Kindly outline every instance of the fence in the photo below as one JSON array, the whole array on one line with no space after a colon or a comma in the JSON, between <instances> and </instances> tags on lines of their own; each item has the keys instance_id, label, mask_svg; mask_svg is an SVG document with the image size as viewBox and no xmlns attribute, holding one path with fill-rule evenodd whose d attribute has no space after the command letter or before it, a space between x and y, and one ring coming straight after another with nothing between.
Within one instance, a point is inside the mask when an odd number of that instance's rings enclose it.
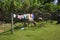
<instances>
[{"instance_id":1,"label":"fence","mask_svg":"<svg viewBox=\"0 0 60 40\"><path fill-rule=\"evenodd\" d=\"M7 24L0 24L0 33L5 32L11 29L11 24L9 23Z\"/></svg>"}]
</instances>

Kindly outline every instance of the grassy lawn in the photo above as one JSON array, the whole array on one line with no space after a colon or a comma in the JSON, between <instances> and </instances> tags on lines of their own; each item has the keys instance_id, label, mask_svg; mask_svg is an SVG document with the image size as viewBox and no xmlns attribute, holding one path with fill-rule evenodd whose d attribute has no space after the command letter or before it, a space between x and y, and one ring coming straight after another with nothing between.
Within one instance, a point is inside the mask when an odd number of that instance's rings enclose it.
<instances>
[{"instance_id":1,"label":"grassy lawn","mask_svg":"<svg viewBox=\"0 0 60 40\"><path fill-rule=\"evenodd\" d=\"M14 34L10 34L12 33L9 31L4 33L0 33L0 40L60 40L60 24L58 25L56 25L56 22L52 23L47 22L49 23L44 23L42 26L41 22L38 22L37 25L37 27L26 27L25 30L20 30L20 27L19 29L15 29ZM20 25L17 23L16 25L22 26L22 24Z\"/></svg>"}]
</instances>

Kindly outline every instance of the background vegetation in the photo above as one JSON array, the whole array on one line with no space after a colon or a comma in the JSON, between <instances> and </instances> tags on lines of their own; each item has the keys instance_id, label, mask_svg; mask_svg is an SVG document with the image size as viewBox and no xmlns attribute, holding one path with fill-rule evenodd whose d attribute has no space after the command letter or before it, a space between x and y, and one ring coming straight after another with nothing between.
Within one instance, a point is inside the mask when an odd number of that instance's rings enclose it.
<instances>
[{"instance_id":1,"label":"background vegetation","mask_svg":"<svg viewBox=\"0 0 60 40\"><path fill-rule=\"evenodd\" d=\"M18 14L21 14L22 12L22 14L30 12L30 13L34 13L37 17L39 13L40 14L47 12L52 13L57 12L60 8L60 4L59 6L60 1L58 0L59 1L58 4L54 5L52 2L54 1L52 0L4 0L0 1L0 19L1 21L10 22L11 21L10 17L11 19L11 12Z\"/></svg>"}]
</instances>

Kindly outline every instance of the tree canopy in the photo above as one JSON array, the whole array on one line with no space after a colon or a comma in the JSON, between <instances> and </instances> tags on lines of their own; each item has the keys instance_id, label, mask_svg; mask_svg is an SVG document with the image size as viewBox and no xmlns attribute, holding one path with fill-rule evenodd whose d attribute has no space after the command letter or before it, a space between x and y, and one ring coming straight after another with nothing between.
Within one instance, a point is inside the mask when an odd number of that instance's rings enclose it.
<instances>
[{"instance_id":1,"label":"tree canopy","mask_svg":"<svg viewBox=\"0 0 60 40\"><path fill-rule=\"evenodd\" d=\"M6 18L2 18L5 20L9 18L8 14L9 16L11 12L16 13L18 12L21 13L33 12L37 12L38 15L38 11L40 13L44 11L49 12L53 12L51 13L58 11L56 10L60 9L60 7L59 3L56 5L55 6L52 2L52 0L2 0L4 1L0 1L0 11L1 9L0 13L5 16ZM6 16L7 16L8 17L6 17Z\"/></svg>"}]
</instances>

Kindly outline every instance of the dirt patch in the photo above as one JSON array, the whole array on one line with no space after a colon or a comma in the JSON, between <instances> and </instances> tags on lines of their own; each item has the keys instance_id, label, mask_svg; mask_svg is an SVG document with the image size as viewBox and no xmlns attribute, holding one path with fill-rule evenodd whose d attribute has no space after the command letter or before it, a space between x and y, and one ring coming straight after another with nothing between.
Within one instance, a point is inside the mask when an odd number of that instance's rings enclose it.
<instances>
[{"instance_id":1,"label":"dirt patch","mask_svg":"<svg viewBox=\"0 0 60 40\"><path fill-rule=\"evenodd\" d=\"M4 30L0 30L0 34L2 32L4 32Z\"/></svg>"}]
</instances>

